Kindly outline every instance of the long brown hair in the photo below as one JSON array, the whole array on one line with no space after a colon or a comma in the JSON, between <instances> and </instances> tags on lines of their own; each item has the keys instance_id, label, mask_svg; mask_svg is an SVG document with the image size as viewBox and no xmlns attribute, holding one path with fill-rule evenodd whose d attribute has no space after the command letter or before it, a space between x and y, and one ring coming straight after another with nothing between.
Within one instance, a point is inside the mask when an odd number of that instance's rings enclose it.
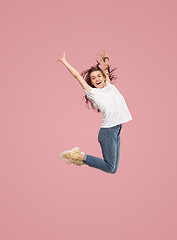
<instances>
[{"instance_id":1,"label":"long brown hair","mask_svg":"<svg viewBox=\"0 0 177 240\"><path fill-rule=\"evenodd\" d=\"M94 65L88 69L82 72L81 71L81 75L90 87L95 88L97 88L92 84L91 80L90 75L91 72L96 71L100 71L102 73L103 77L106 77L103 71L99 66L102 64L96 59L97 63L98 64ZM111 82L117 79L116 75L113 72L118 68L111 69L111 65L108 65L109 78ZM92 109L96 110L98 113L101 112L101 111L94 106L92 102L88 99L87 95L84 96L86 101L85 101L87 108L89 108L89 104L91 105Z\"/></svg>"}]
</instances>

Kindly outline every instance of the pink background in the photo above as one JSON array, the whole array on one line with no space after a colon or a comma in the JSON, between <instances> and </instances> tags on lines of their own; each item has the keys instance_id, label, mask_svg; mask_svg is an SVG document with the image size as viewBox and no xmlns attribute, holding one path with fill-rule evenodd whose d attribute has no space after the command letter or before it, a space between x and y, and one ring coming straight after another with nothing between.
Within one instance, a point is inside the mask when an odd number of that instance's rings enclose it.
<instances>
[{"instance_id":1,"label":"pink background","mask_svg":"<svg viewBox=\"0 0 177 240\"><path fill-rule=\"evenodd\" d=\"M176 29L177 17L177 2L160 0L149 1L136 0L84 1L30 0L2 1L0 7L1 40L0 49L1 58L0 89L1 128L0 135L0 155L0 240L36 240L43 239L86 240L109 239L114 240L145 239L177 239L176 221L177 213L176 205L177 199L176 185L177 181L176 127L177 117L176 97L177 77L177 33ZM105 49L109 55L111 64L115 67L118 78L115 84L125 99L133 119L124 125L121 134L121 148L119 169L117 173L112 175L87 166L66 165L66 159L57 158L60 152L79 146L81 150L88 154L102 158L101 151L97 138L103 115L87 109L83 99L84 93L78 82L60 62L55 62L65 51L68 62L80 72L95 64L96 53Z\"/></svg>"}]
</instances>

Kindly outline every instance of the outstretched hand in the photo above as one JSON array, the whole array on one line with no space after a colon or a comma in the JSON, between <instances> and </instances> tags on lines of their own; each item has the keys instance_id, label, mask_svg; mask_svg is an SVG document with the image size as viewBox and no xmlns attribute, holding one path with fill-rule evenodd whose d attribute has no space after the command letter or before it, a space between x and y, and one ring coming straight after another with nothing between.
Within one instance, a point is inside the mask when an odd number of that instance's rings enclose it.
<instances>
[{"instance_id":1,"label":"outstretched hand","mask_svg":"<svg viewBox=\"0 0 177 240\"><path fill-rule=\"evenodd\" d=\"M61 58L57 59L56 62L59 61L63 62L65 59L65 50Z\"/></svg>"},{"instance_id":2,"label":"outstretched hand","mask_svg":"<svg viewBox=\"0 0 177 240\"><path fill-rule=\"evenodd\" d=\"M102 62L104 57L108 57L108 56L104 50L103 53L104 54L98 53L96 55L98 59L99 57Z\"/></svg>"}]
</instances>

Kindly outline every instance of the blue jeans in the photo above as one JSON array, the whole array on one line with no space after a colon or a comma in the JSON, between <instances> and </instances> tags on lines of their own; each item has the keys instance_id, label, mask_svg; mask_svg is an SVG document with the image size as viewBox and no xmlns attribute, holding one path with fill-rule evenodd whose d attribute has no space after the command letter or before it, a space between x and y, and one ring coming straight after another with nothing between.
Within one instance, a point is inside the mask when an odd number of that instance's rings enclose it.
<instances>
[{"instance_id":1,"label":"blue jeans","mask_svg":"<svg viewBox=\"0 0 177 240\"><path fill-rule=\"evenodd\" d=\"M91 167L93 167L101 170L105 172L113 174L117 172L119 162L120 154L120 132L122 127L122 123L113 127L107 128L100 128L98 136L98 140L100 144L102 151L103 159L89 155L85 154L84 156L83 163Z\"/></svg>"}]
</instances>

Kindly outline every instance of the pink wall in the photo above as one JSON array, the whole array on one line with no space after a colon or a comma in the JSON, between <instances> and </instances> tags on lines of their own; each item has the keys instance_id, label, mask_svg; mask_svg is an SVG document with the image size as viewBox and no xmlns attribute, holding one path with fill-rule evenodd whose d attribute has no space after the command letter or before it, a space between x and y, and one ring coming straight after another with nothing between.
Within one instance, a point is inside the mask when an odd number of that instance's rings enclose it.
<instances>
[{"instance_id":1,"label":"pink wall","mask_svg":"<svg viewBox=\"0 0 177 240\"><path fill-rule=\"evenodd\" d=\"M176 174L177 163L176 144L176 126L177 118L176 103L177 71L176 64L177 60L176 1L121 0L101 1L42 1L38 0L24 1L20 0L12 1L3 0L0 7L1 38L0 51L1 55L0 92L1 125L0 142L1 147L0 156L0 219L1 223L0 240L46 240L50 239L77 240L119 239L124 240L177 239L177 232L175 225L177 209ZM60 62L56 63L55 59L61 56L65 49L68 62L80 72L96 63L95 58L97 52L101 52L105 49L108 52L111 64L116 67L118 79L115 84L124 96L133 118L131 122L124 124L121 134L121 142L120 163L118 172L112 175L84 166L66 165L66 159L58 159L59 153L77 146L87 154L102 157L97 137L102 118L101 114L87 109L83 100L84 92L77 81Z\"/></svg>"}]
</instances>

